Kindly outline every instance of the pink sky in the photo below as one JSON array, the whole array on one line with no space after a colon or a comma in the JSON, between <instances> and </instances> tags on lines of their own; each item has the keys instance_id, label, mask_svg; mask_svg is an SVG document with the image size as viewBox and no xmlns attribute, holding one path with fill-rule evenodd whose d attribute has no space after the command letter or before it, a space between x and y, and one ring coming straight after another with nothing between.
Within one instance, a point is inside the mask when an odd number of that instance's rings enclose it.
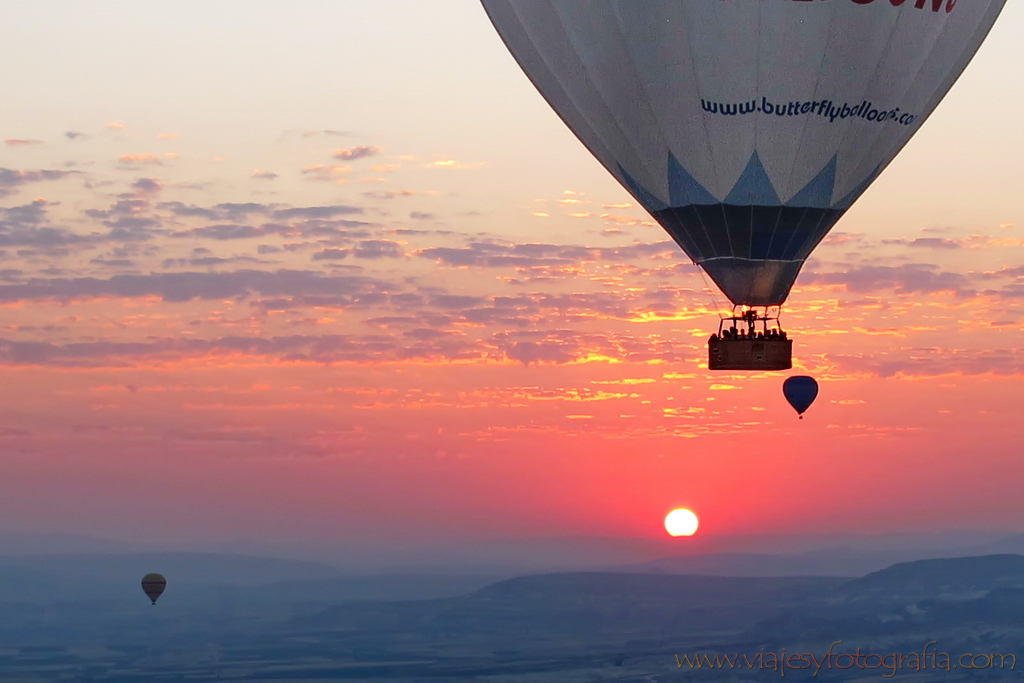
<instances>
[{"instance_id":1,"label":"pink sky","mask_svg":"<svg viewBox=\"0 0 1024 683\"><path fill-rule=\"evenodd\" d=\"M75 531L127 539L483 539L570 534L659 536L663 514L680 505L697 511L705 534L977 529L1023 531L1021 398L1024 394L1024 218L1017 189L1023 140L1017 123L957 129L955 113L968 105L950 95L948 118L938 115L813 255L789 299L783 321L796 343L794 372L818 377L821 396L801 422L781 397L782 372L763 376L707 372L705 340L717 326L716 303L697 270L526 89L478 7L456 18L467 42L484 45L503 102L455 103L466 140L429 100L421 117L399 100L406 66L393 52L360 77L344 72L355 100L332 111L294 105L323 86L271 74L265 89L281 93L281 112L270 96L234 129L209 112L231 111L231 100L191 100L165 64L158 69L180 98L160 111L111 96L33 115L28 81L62 65L52 53L16 73L21 103L0 124L0 382L0 528ZM1011 49L1001 24L961 85L965 97L994 92L993 65ZM457 73L453 56L442 87L473 90L481 65ZM391 103L391 118L373 126L374 92ZM111 92L120 70L94 77ZM358 18L368 26L385 16L364 8ZM1002 22L1024 26L1011 7Z\"/></svg>"}]
</instances>

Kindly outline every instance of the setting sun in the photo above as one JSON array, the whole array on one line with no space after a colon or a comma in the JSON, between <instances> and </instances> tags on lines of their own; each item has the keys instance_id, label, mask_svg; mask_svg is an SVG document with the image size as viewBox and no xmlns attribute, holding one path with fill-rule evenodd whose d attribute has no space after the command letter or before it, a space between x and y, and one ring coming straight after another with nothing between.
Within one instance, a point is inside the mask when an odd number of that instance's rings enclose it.
<instances>
[{"instance_id":1,"label":"setting sun","mask_svg":"<svg viewBox=\"0 0 1024 683\"><path fill-rule=\"evenodd\" d=\"M693 512L687 509L675 509L666 516L664 524L666 529L671 536L692 536L696 531L698 527L698 518Z\"/></svg>"}]
</instances>

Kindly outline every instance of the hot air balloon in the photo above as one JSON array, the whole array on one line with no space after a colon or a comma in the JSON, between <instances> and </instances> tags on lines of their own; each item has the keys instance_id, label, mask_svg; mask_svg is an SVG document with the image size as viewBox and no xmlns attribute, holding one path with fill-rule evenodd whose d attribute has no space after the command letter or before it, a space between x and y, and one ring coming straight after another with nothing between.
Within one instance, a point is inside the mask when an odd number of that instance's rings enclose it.
<instances>
[{"instance_id":1,"label":"hot air balloon","mask_svg":"<svg viewBox=\"0 0 1024 683\"><path fill-rule=\"evenodd\" d=\"M142 578L142 588L145 593L151 600L154 606L157 600L165 590L167 583L165 577L157 573L149 573Z\"/></svg>"},{"instance_id":2,"label":"hot air balloon","mask_svg":"<svg viewBox=\"0 0 1024 683\"><path fill-rule=\"evenodd\" d=\"M507 47L544 98L589 150L725 294L734 308L709 341L709 369L781 370L790 368L792 341L780 335L778 313L811 251L913 136L966 67L994 23L1006 0L490 0L481 2Z\"/></svg>"},{"instance_id":3,"label":"hot air balloon","mask_svg":"<svg viewBox=\"0 0 1024 683\"><path fill-rule=\"evenodd\" d=\"M818 393L818 384L812 377L806 376L793 376L786 379L783 385L783 392L786 399L789 403L798 413L800 419L816 398Z\"/></svg>"}]
</instances>

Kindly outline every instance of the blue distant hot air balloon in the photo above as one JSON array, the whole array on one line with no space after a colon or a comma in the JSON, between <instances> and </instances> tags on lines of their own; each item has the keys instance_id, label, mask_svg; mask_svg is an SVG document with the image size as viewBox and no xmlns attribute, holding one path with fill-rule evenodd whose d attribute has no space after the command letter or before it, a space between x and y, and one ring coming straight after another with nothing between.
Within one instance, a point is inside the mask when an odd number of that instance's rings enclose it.
<instances>
[{"instance_id":1,"label":"blue distant hot air balloon","mask_svg":"<svg viewBox=\"0 0 1024 683\"><path fill-rule=\"evenodd\" d=\"M818 394L818 384L812 377L806 376L792 376L785 380L783 387L783 392L786 399L789 403L798 413L802 420L802 414L809 408L816 398Z\"/></svg>"},{"instance_id":2,"label":"blue distant hot air balloon","mask_svg":"<svg viewBox=\"0 0 1024 683\"><path fill-rule=\"evenodd\" d=\"M156 573L149 573L144 576L142 580L142 587L144 592L151 600L153 605L156 605L157 600L162 594L166 588L167 582L163 575Z\"/></svg>"},{"instance_id":3,"label":"blue distant hot air balloon","mask_svg":"<svg viewBox=\"0 0 1024 683\"><path fill-rule=\"evenodd\" d=\"M806 258L923 124L966 67L992 27L1007 0L832 0L828 2L757 0L482 0L485 10L508 48L540 93L585 146L708 275L735 306L731 324L709 340L709 369L790 369L792 341L767 327L787 298Z\"/></svg>"}]
</instances>

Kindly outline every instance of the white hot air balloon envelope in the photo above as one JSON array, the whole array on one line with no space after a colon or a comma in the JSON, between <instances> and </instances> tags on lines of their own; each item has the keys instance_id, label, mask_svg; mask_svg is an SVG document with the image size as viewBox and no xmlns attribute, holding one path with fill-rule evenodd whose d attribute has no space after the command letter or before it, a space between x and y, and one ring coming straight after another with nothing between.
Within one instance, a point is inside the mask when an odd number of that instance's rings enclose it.
<instances>
[{"instance_id":1,"label":"white hot air balloon envelope","mask_svg":"<svg viewBox=\"0 0 1024 683\"><path fill-rule=\"evenodd\" d=\"M784 303L804 261L819 242L920 127L968 64L995 21L1006 0L481 0L496 29L529 78L574 133L736 305L775 306Z\"/></svg>"}]
</instances>

